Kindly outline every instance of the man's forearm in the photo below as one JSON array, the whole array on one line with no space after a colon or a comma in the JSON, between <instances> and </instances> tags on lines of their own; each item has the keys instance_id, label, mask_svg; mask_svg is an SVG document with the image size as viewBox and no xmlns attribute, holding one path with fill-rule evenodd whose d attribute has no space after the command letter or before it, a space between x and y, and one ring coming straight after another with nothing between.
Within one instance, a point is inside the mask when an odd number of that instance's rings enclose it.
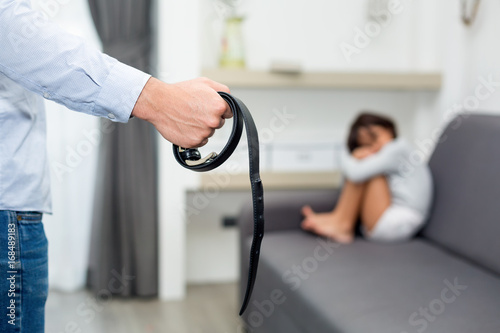
<instances>
[{"instance_id":1,"label":"man's forearm","mask_svg":"<svg viewBox=\"0 0 500 333\"><path fill-rule=\"evenodd\" d=\"M70 34L51 23L41 14L31 9L29 0L0 0L0 44L2 48L0 55L0 71L11 79L25 88L74 110L97 116L106 117L114 121L127 122L139 95L150 75L125 65L89 46L80 38Z\"/></svg>"}]
</instances>

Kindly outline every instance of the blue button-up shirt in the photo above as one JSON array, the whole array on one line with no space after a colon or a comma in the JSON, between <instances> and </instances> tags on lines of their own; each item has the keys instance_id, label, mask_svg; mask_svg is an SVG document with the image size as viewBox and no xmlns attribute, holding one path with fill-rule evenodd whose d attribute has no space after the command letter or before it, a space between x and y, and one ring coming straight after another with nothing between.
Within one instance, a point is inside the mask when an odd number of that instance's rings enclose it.
<instances>
[{"instance_id":1,"label":"blue button-up shirt","mask_svg":"<svg viewBox=\"0 0 500 333\"><path fill-rule=\"evenodd\" d=\"M150 76L140 71L125 65L85 44L84 40L63 31L57 25L49 23L45 15L31 9L30 0L0 0L0 210L33 211L51 212L49 169L46 151L46 122L43 98L55 101L73 110L96 116L105 117L118 122L127 122L139 95Z\"/></svg>"}]
</instances>

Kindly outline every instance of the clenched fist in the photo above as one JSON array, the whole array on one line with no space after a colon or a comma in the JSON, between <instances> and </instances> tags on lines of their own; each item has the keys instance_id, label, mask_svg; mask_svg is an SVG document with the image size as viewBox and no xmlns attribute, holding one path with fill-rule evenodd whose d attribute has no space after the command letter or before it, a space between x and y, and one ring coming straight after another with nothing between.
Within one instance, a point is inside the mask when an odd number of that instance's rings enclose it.
<instances>
[{"instance_id":1,"label":"clenched fist","mask_svg":"<svg viewBox=\"0 0 500 333\"><path fill-rule=\"evenodd\" d=\"M132 115L152 123L165 139L181 147L190 148L200 147L206 144L215 131L223 126L226 119L233 116L228 105L216 91L230 92L226 86L205 78L200 78L173 84L167 84L157 79L152 77L145 86L133 110Z\"/></svg>"}]
</instances>

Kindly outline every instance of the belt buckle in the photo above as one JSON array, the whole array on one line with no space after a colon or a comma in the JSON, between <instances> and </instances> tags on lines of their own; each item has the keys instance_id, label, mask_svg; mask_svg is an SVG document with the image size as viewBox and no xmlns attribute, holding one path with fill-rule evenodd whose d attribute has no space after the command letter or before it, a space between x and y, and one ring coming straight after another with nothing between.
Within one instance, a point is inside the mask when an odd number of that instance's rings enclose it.
<instances>
[{"instance_id":1,"label":"belt buckle","mask_svg":"<svg viewBox=\"0 0 500 333\"><path fill-rule=\"evenodd\" d=\"M200 153L198 149L192 148L187 149L180 147L179 148L179 152L181 156L181 157L188 166L196 166L211 162L216 156L217 158L217 154L216 152L212 152L206 156L202 158Z\"/></svg>"}]
</instances>

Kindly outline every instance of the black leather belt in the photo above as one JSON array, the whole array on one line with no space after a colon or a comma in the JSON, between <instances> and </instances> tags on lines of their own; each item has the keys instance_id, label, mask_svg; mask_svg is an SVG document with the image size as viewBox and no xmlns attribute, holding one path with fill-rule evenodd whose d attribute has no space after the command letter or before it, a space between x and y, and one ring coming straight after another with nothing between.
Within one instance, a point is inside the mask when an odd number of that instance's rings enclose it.
<instances>
[{"instance_id":1,"label":"black leather belt","mask_svg":"<svg viewBox=\"0 0 500 333\"><path fill-rule=\"evenodd\" d=\"M254 231L250 254L249 269L249 273L246 291L241 309L239 314L242 315L248 304L256 279L259 257L260 248L264 233L264 213L263 188L259 173L259 146L258 133L255 124L249 111L245 105L238 99L224 92L219 92L220 96L227 102L231 109L233 114L233 123L232 132L228 142L218 155L214 152L203 158L197 149L185 149L174 145L173 148L175 159L184 167L194 171L202 172L212 170L224 163L231 155L237 146L241 137L244 122L247 135L248 145L250 177L253 205L254 227Z\"/></svg>"}]
</instances>

